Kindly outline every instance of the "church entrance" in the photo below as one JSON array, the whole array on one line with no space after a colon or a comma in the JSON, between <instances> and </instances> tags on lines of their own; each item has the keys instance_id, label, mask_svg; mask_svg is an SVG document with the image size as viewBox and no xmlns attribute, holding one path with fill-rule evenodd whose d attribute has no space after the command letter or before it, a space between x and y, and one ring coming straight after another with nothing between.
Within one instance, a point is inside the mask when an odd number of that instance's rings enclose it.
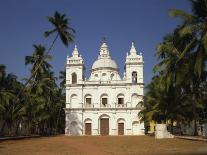
<instances>
[{"instance_id":1,"label":"church entrance","mask_svg":"<svg viewBox=\"0 0 207 155\"><path fill-rule=\"evenodd\" d=\"M118 123L118 135L124 135L124 123Z\"/></svg>"},{"instance_id":2,"label":"church entrance","mask_svg":"<svg viewBox=\"0 0 207 155\"><path fill-rule=\"evenodd\" d=\"M85 135L91 135L91 123L85 123Z\"/></svg>"},{"instance_id":3,"label":"church entrance","mask_svg":"<svg viewBox=\"0 0 207 155\"><path fill-rule=\"evenodd\" d=\"M109 135L109 118L101 118L100 121L100 134L103 135Z\"/></svg>"}]
</instances>

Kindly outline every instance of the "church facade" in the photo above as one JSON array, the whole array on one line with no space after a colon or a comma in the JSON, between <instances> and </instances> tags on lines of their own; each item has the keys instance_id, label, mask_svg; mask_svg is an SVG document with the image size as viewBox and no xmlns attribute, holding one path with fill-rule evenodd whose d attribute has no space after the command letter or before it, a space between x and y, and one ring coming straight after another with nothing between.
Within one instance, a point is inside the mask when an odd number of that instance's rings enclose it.
<instances>
[{"instance_id":1,"label":"church facade","mask_svg":"<svg viewBox=\"0 0 207 155\"><path fill-rule=\"evenodd\" d=\"M84 61L78 50L77 46L75 46L71 57L67 56L66 71L66 96L65 119L66 123L65 130L65 135L144 135L144 123L139 120L138 114L143 107L141 103L143 100L144 87L143 74L143 58L141 53L138 55L134 43L132 43L130 51L126 56L124 77L120 77L117 64L111 57L107 44L103 42L99 50L99 54L97 60L92 64L90 79L85 79L85 68Z\"/></svg>"}]
</instances>

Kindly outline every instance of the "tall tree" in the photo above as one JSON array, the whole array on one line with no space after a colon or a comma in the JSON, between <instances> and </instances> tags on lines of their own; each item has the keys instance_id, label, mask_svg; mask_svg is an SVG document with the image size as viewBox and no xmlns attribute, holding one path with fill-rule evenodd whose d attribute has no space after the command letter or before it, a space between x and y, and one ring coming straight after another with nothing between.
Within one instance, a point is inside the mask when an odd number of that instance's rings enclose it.
<instances>
[{"instance_id":1,"label":"tall tree","mask_svg":"<svg viewBox=\"0 0 207 155\"><path fill-rule=\"evenodd\" d=\"M22 88L18 95L18 96L24 91L26 87L32 79L36 73L43 62L49 54L59 36L64 45L67 46L69 45L69 43L73 42L74 37L74 33L75 33L74 29L70 27L69 23L69 19L68 18L67 19L65 14L62 14L56 11L54 14L54 17L48 17L48 21L54 26L54 29L50 30L45 32L45 37L47 37L55 33L56 33L56 35L50 46L47 51L44 57L42 57L40 62L32 73L30 77L26 82L24 85L23 90Z\"/></svg>"}]
</instances>

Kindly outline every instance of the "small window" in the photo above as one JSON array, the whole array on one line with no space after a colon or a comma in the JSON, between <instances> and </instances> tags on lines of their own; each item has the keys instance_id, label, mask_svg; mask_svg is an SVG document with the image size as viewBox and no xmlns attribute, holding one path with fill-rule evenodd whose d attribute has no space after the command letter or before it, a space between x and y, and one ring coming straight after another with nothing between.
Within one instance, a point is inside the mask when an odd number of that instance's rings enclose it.
<instances>
[{"instance_id":1,"label":"small window","mask_svg":"<svg viewBox=\"0 0 207 155\"><path fill-rule=\"evenodd\" d=\"M111 81L114 77L114 74L112 72L111 77Z\"/></svg>"},{"instance_id":2,"label":"small window","mask_svg":"<svg viewBox=\"0 0 207 155\"><path fill-rule=\"evenodd\" d=\"M73 73L72 76L72 84L76 84L77 82L77 77L76 73Z\"/></svg>"},{"instance_id":3,"label":"small window","mask_svg":"<svg viewBox=\"0 0 207 155\"><path fill-rule=\"evenodd\" d=\"M98 74L95 74L96 79L98 76Z\"/></svg>"},{"instance_id":4,"label":"small window","mask_svg":"<svg viewBox=\"0 0 207 155\"><path fill-rule=\"evenodd\" d=\"M135 72L132 72L132 83L137 83L137 72L133 71Z\"/></svg>"},{"instance_id":5,"label":"small window","mask_svg":"<svg viewBox=\"0 0 207 155\"><path fill-rule=\"evenodd\" d=\"M107 98L102 98L102 104L105 106L107 103Z\"/></svg>"},{"instance_id":6,"label":"small window","mask_svg":"<svg viewBox=\"0 0 207 155\"><path fill-rule=\"evenodd\" d=\"M91 104L91 98L86 98L86 104Z\"/></svg>"},{"instance_id":7,"label":"small window","mask_svg":"<svg viewBox=\"0 0 207 155\"><path fill-rule=\"evenodd\" d=\"M118 104L124 104L124 98L118 98Z\"/></svg>"}]
</instances>

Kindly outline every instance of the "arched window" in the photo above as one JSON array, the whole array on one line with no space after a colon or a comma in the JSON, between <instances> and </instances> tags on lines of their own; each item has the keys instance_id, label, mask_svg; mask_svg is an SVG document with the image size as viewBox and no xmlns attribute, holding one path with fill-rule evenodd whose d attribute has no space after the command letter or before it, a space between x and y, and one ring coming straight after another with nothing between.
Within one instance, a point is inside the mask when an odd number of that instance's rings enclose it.
<instances>
[{"instance_id":1,"label":"arched window","mask_svg":"<svg viewBox=\"0 0 207 155\"><path fill-rule=\"evenodd\" d=\"M114 78L114 73L112 73L111 76L111 80L115 79Z\"/></svg>"},{"instance_id":2,"label":"arched window","mask_svg":"<svg viewBox=\"0 0 207 155\"><path fill-rule=\"evenodd\" d=\"M77 82L77 77L76 73L72 73L72 84L76 84Z\"/></svg>"},{"instance_id":3,"label":"arched window","mask_svg":"<svg viewBox=\"0 0 207 155\"><path fill-rule=\"evenodd\" d=\"M132 83L137 83L137 73L138 72L134 71L132 73Z\"/></svg>"},{"instance_id":4,"label":"arched window","mask_svg":"<svg viewBox=\"0 0 207 155\"><path fill-rule=\"evenodd\" d=\"M118 105L123 105L124 103L124 95L123 94L119 94L118 93L117 98Z\"/></svg>"},{"instance_id":5,"label":"arched window","mask_svg":"<svg viewBox=\"0 0 207 155\"><path fill-rule=\"evenodd\" d=\"M86 94L88 95L85 95L85 102L86 106L91 106L92 102L92 96L90 94Z\"/></svg>"},{"instance_id":6,"label":"arched window","mask_svg":"<svg viewBox=\"0 0 207 155\"><path fill-rule=\"evenodd\" d=\"M102 96L101 94L101 103L103 106L107 106L108 102L108 95L107 94L103 94Z\"/></svg>"}]
</instances>

